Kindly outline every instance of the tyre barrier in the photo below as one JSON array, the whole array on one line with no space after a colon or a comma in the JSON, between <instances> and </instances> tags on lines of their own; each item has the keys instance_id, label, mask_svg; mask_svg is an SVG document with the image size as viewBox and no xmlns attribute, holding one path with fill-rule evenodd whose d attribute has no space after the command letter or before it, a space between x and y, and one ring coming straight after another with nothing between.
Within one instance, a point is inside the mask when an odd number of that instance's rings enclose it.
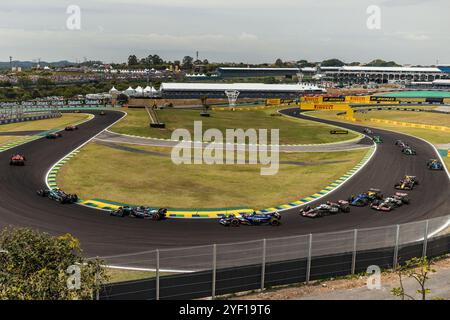
<instances>
[{"instance_id":1,"label":"tyre barrier","mask_svg":"<svg viewBox=\"0 0 450 320\"><path fill-rule=\"evenodd\" d=\"M30 116L21 118L7 119L0 119L0 125L8 124L17 123L28 121L42 120L46 119L55 118L61 117L61 113L54 113L56 114L51 114L36 116Z\"/></svg>"}]
</instances>

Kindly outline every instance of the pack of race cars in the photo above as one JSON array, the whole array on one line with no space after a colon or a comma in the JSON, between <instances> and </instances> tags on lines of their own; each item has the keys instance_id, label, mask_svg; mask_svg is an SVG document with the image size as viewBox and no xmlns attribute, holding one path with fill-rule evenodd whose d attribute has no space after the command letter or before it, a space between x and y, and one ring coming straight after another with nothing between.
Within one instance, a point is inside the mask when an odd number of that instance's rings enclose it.
<instances>
[{"instance_id":1,"label":"pack of race cars","mask_svg":"<svg viewBox=\"0 0 450 320\"><path fill-rule=\"evenodd\" d=\"M415 155L417 154L416 150L407 143L401 140L396 140L394 144L400 148L402 153L406 155Z\"/></svg>"}]
</instances>

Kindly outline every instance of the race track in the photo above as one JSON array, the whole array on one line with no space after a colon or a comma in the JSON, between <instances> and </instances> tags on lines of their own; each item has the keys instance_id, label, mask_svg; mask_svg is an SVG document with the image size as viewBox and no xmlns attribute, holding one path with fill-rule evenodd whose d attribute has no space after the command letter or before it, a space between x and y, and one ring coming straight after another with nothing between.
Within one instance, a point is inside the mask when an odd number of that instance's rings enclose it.
<instances>
[{"instance_id":1,"label":"race track","mask_svg":"<svg viewBox=\"0 0 450 320\"><path fill-rule=\"evenodd\" d=\"M236 242L248 240L323 232L388 225L402 223L450 214L450 183L445 171L435 172L429 171L425 164L428 159L437 157L433 148L421 140L400 134L374 129L374 132L383 136L384 144L380 145L377 152L368 165L342 187L319 201L345 199L350 195L365 191L369 188L380 188L386 196L394 192L393 184L405 174L417 175L421 183L416 190L410 192L411 204L397 209L391 213L383 214L367 208L352 208L351 213L312 220L298 216L297 209L284 212L281 227L252 227L226 228L219 225L216 220L170 219L159 222L117 218L111 217L104 212L77 205L61 205L48 199L37 197L36 190L45 187L44 176L53 164L68 153L85 142L122 117L122 112L107 111L105 116L96 115L94 119L79 126L80 130L72 132L63 132L63 138L55 140L39 139L0 154L0 227L11 225L33 227L56 235L70 233L79 238L87 256L101 256L131 253L159 248L180 247L216 243ZM404 156L394 144L397 139L405 140L417 150L418 156ZM16 151L25 154L28 160L25 167L10 167L8 163L10 155ZM321 120L316 120L362 132L362 127ZM307 118L298 113L298 109L288 109L284 113Z\"/></svg>"}]
</instances>

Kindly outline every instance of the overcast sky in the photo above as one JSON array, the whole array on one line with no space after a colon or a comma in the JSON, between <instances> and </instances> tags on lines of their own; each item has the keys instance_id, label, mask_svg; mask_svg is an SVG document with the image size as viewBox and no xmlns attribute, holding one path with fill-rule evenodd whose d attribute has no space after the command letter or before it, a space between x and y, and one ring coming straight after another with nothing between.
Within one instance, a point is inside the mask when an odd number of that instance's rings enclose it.
<instances>
[{"instance_id":1,"label":"overcast sky","mask_svg":"<svg viewBox=\"0 0 450 320\"><path fill-rule=\"evenodd\" d=\"M450 0L70 0L25 0L3 1L0 5L0 61L7 61L10 55L16 60L31 60L39 58L48 61L67 59L73 61L85 58L114 62L125 61L130 53L142 57L152 54L160 54L164 59L181 60L184 55L195 56L195 51L199 50L201 59L207 58L211 61L246 62L251 63L274 62L277 57L286 60L306 59L316 61L336 57L348 62L355 61L367 62L376 58L414 64L450 63ZM69 30L65 24L70 15L66 13L68 5L77 5L81 10L81 30ZM366 11L370 5L378 5L381 10L381 29L370 30L366 23L369 16Z\"/></svg>"}]
</instances>

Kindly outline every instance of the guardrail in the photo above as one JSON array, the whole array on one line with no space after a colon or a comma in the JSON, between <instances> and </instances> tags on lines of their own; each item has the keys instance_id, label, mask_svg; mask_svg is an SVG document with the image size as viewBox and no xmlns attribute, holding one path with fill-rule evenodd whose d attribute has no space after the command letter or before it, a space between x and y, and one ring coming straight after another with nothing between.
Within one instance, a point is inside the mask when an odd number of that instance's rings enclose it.
<instances>
[{"instance_id":1,"label":"guardrail","mask_svg":"<svg viewBox=\"0 0 450 320\"><path fill-rule=\"evenodd\" d=\"M107 257L103 257L107 265L140 270L151 270L155 272L155 278L105 285L100 294L100 299L192 299L216 296L251 290L258 290L280 285L308 282L314 280L365 272L369 265L378 265L381 269L395 268L398 264L411 258L423 256L436 257L450 252L450 215L422 221L390 226L317 234L225 244L216 244L186 248L148 251L135 254ZM170 275L161 276L161 273L174 273Z\"/></svg>"}]
</instances>

